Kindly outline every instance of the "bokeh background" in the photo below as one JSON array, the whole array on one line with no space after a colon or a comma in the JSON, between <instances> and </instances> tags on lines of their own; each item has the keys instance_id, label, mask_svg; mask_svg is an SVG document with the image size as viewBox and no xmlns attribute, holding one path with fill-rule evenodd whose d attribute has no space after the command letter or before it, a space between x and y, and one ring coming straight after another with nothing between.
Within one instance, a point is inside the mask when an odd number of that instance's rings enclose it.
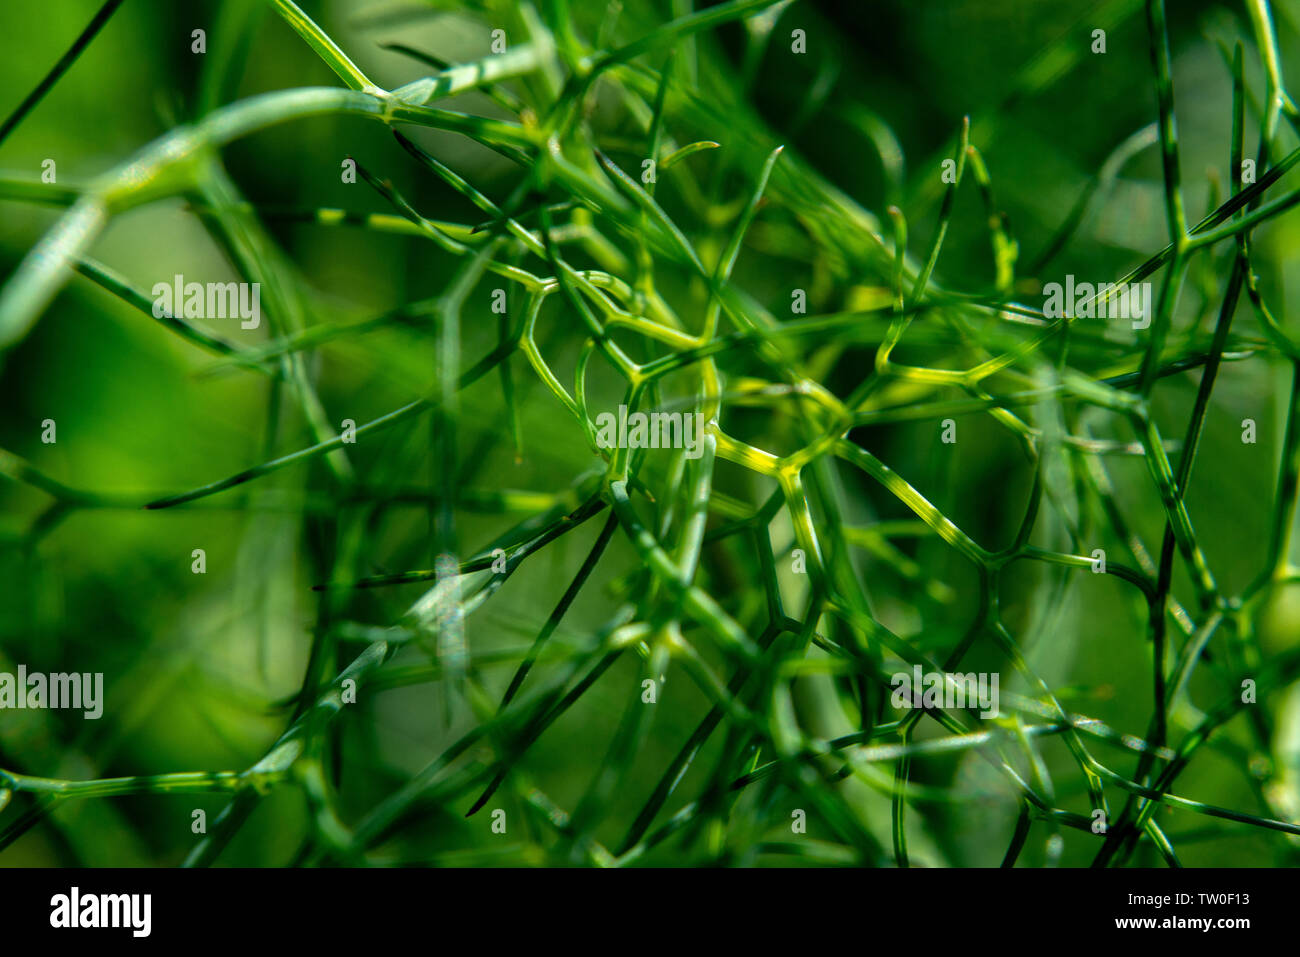
<instances>
[{"instance_id":1,"label":"bokeh background","mask_svg":"<svg viewBox=\"0 0 1300 957\"><path fill-rule=\"evenodd\" d=\"M441 482L427 419L420 418L347 448L369 500L340 507L331 473L320 458L178 509L91 507L50 515L51 497L30 485L0 478L0 669L104 672L108 703L99 722L62 712L0 712L0 768L67 780L249 767L283 731L304 671L339 538L341 507L367 509L355 567L362 576L431 567L429 491ZM1141 2L902 0L867 4L799 3L780 9L772 43L754 56L746 29L734 23L693 40L701 96L736 97L771 136L872 215L893 202L907 213L916 250L930 239L942 194L937 171L966 115L1026 267L1045 249L1091 178L1120 143L1157 118ZM0 357L0 446L70 487L128 496L182 492L312 442L296 406L273 402L267 378L218 363L83 277L74 277L22 342ZM169 129L243 96L338 80L265 4L128 0L68 73L0 149L0 277L8 277L63 209L14 195L54 158L60 187L84 185ZM392 212L365 182L341 183L340 161L352 155L432 218L475 224L485 217L405 155L382 126L357 118L318 117L261 131L221 151L229 175L256 208L310 305L307 325L353 321L441 293L458 263L421 238L284 218L284 209ZM1003 619L1069 706L1140 736L1150 715L1150 670L1143 611L1121 581L1022 563L1003 582ZM1200 541L1227 593L1241 591L1264 562L1291 377L1287 363L1259 356L1222 367L1188 501ZM497 375L488 375L461 396L456 529L466 554L481 547L597 464L582 435L520 359L514 360L523 449L515 449ZM985 546L1006 545L1022 516L1032 474L1015 440L988 416L971 416L955 448L937 444L932 420L861 430L854 435ZM1245 42L1247 84L1257 104L1264 81L1243 4L1187 1L1169 9L1183 177L1190 218L1199 219L1226 190L1232 95L1224 49ZM368 692L336 725L332 747L342 817L355 821L476 723L473 714L439 682ZM155 794L67 803L0 853L0 865L175 865L193 847L192 810L216 817L224 796ZM303 6L374 79L389 90L430 70L382 44L399 42L455 63L487 55L493 26L521 29L517 4L320 0ZM425 393L436 379L436 339L427 326L395 323L313 349L306 364L331 423L369 421ZM1125 165L1065 250L1038 275L1020 275L1017 296L1034 303L1039 284L1065 275L1114 279L1166 244L1159 152L1147 148ZM1241 719L1178 780L1179 794L1268 816L1300 810L1300 708L1294 688L1264 700L1276 747L1262 766ZM735 279L776 315L787 315L791 288L807 289L810 315L856 308L886 281L802 238L800 222L776 204L754 224ZM997 864L1009 840L1017 806L978 758L917 762L916 780L955 791L959 801L911 811L913 861L933 865ZM636 662L622 660L536 743L497 802L519 820L518 793L534 785L565 808L584 796L641 675ZM172 197L116 217L90 254L143 289L180 272L199 282L239 277L187 199ZM919 570L911 581L878 556L861 559L884 621L933 650L952 647L973 613L971 568L940 542L899 541ZM464 798L426 804L375 852L386 863L546 863L528 832L500 839ZM466 627L474 653L529 643L597 535L596 520L525 565ZM93 0L4 5L0 20L0 114L7 115L55 62L100 6ZM597 833L614 844L709 705L689 679L671 672L646 740ZM1161 812L1185 864L1294 865L1294 839L1240 824ZM223 865L280 865L296 860L313 831L301 790L286 785L266 796L221 859ZM948 289L986 290L993 274L983 205L970 183L960 190L936 279ZM1254 259L1262 290L1286 329L1300 302L1293 264L1300 219L1284 216L1256 232ZM640 563L619 533L556 636L583 636L603 622ZM490 196L506 197L521 175L508 159L455 135L418 131L411 136ZM694 169L731 200L750 189L748 125L692 130L684 119L676 137L720 142ZM1117 500L1139 538L1158 550L1164 517L1141 456L1108 457ZM1177 322L1211 326L1227 273L1226 247L1192 266ZM757 600L751 563L729 546L708 552L704 573L735 614ZM340 601L348 620L386 627L429 587L426 583L355 592ZM1262 648L1279 655L1300 642L1300 597L1282 589L1261 624ZM631 170L635 118L611 95L590 116L609 153ZM1181 437L1198 381L1192 374L1161 381L1154 408L1166 436ZM482 285L464 306L462 354L478 358L494 346L498 322ZM664 0L625 0L614 36L626 43L687 8ZM789 840L789 799L778 795L770 808L738 807L748 843ZM728 427L759 446L793 448L790 422L738 411ZM824 371L827 388L846 396L871 370L873 348L853 346ZM1043 746L1064 806L1086 813L1086 794L1062 744ZM703 249L727 234L668 186L662 201ZM1300 5L1272 5L1285 72L1300 70ZM855 478L856 522L909 517L891 497ZM568 371L581 340L558 305L544 345ZM889 798L852 783L863 817L888 847ZM800 704L809 726L835 731L842 720L812 679ZM721 464L718 489L758 505L772 488ZM707 743L668 810L695 796L721 740ZM664 844L646 860L669 865L707 861L705 846ZM573 4L577 33L594 39L607 10L599 2ZM1061 862L1087 864L1097 842L1065 831ZM664 293L687 315L695 290L666 270ZM480 115L506 115L477 92L444 105ZM268 337L228 321L213 330L243 346ZM1007 668L991 648L975 647L968 669ZM935 362L940 345L901 350L902 361ZM481 680L498 696L512 669L495 666ZM1236 331L1259 338L1256 320L1243 300ZM804 28L811 55L792 55L786 36ZM1242 445L1242 419L1258 422L1258 444ZM880 144L894 147L899 179L880 161ZM1089 52L1093 28L1107 30L1106 54ZM191 53L191 30L206 30L207 54ZM1258 121L1249 112L1246 155L1255 155ZM191 573L192 549L206 550L207 574ZM1123 426L1097 419L1098 434L1127 438ZM1131 772L1135 756L1107 750L1116 768ZM1048 859L1037 835L1021 863ZM44 419L57 422L57 443L40 442ZM2 827L25 806L20 795L0 817ZM503 507L491 497L504 489L522 493ZM832 840L814 815L809 837ZM753 863L799 862L760 853Z\"/></svg>"}]
</instances>

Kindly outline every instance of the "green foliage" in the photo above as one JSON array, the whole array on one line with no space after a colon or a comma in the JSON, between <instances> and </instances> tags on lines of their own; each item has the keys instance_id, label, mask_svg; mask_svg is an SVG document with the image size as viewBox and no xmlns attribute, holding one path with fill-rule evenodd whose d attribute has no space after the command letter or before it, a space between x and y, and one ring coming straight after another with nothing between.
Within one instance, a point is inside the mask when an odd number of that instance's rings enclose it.
<instances>
[{"instance_id":1,"label":"green foliage","mask_svg":"<svg viewBox=\"0 0 1300 957\"><path fill-rule=\"evenodd\" d=\"M5 209L54 208L0 290L0 354L15 409L0 452L11 607L0 614L0 664L109 673L105 728L62 715L0 716L0 853L31 861L299 864L870 864L1295 864L1300 812L1300 631L1292 541L1300 457L1300 345L1278 305L1285 219L1300 195L1276 187L1300 157L1272 11L1259 0L1186 42L1231 111L1176 101L1164 1L1110 3L1070 25L1043 9L1047 40L997 92L954 115L886 116L887 85L838 47L836 14L776 0L618 4L431 3L384 18L364 12L328 31L291 0L226 4L212 20L189 114L126 158L51 184L14 172L0 177ZM1033 105L1055 88L1120 90L1136 75L1154 90L1144 124L1098 130L1095 156L1050 151ZM155 309L151 286L184 269L260 285L266 323L252 332ZM1066 263L1091 279L1156 285L1149 328L1090 316L1054 316L1038 305ZM595 420L619 406L702 414L703 450L601 448ZM970 707L896 708L892 676L913 669L1000 674L1000 715ZM16 141L118 21L111 1L0 130ZM1195 224L1182 128L1229 171ZM277 82L243 66L293 43L311 80ZM75 385L65 371L95 348L118 364ZM75 306L119 330L91 348ZM462 37L454 63L423 43L449 30ZM1111 51L1087 54L1092 26L1109 31ZM1159 157L1147 189L1125 171ZM1239 175L1256 123L1255 178ZM190 832L193 807L212 809L206 833ZM190 549L202 547L208 578L190 574ZM57 420L58 443L42 445L37 424ZM907 170L902 143L934 157ZM108 796L130 810L78 813ZM964 37L944 35L958 64Z\"/></svg>"}]
</instances>

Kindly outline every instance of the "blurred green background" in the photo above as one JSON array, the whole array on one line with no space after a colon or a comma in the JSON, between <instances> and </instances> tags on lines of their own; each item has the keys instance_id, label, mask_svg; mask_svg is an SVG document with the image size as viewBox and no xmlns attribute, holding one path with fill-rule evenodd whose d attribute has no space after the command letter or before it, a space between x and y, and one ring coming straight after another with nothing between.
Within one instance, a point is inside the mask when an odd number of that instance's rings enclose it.
<instances>
[{"instance_id":1,"label":"blurred green background","mask_svg":"<svg viewBox=\"0 0 1300 957\"><path fill-rule=\"evenodd\" d=\"M320 457L179 509L87 508L50 516L50 496L27 484L0 480L0 669L103 671L108 695L103 720L55 711L0 712L0 768L68 780L249 767L284 729L306 666L322 593L339 549L341 509L367 507L355 572L368 576L431 566L428 492L441 474L424 417L372 435L346 451L374 501L338 506L333 477ZM1122 140L1157 119L1145 20L1140 2L901 0L866 4L798 3L780 10L772 44L748 61L749 33L734 23L695 38L700 95L741 97L771 135L870 213L902 207L918 251L930 240L942 192L937 170L966 114L1026 267L1046 247L1089 180ZM297 406L273 405L267 377L225 367L81 276L73 278L20 345L0 358L0 446L73 488L131 495L180 493L313 442ZM308 47L263 3L128 0L57 86L0 148L4 181L39 182L43 159L55 159L59 186L85 185L155 138L221 104L274 89L338 83ZM340 164L349 155L396 186L426 217L475 224L485 217L408 158L379 123L324 116L261 131L221 151L229 175L262 217L310 302L308 326L363 318L441 293L458 263L420 238L276 217L278 208L392 212L365 182L341 183ZM1144 610L1119 580L1019 562L1002 583L1002 620L1069 707L1141 736L1151 711ZM1286 363L1260 357L1222 367L1187 503L1201 544L1226 592L1242 590L1263 565L1291 379ZM455 534L469 555L598 464L579 432L519 357L514 359L523 450L517 457L497 375L487 375L461 396L457 485L468 492L532 491L515 507L460 501ZM988 416L971 416L955 449L937 444L932 420L859 430L854 435L987 548L1007 545L1020 521L1033 474L1012 437ZM1221 44L1247 43L1247 83L1257 101L1264 81L1242 4L1182 1L1169 9L1183 180L1193 222L1225 194L1232 96ZM70 802L0 853L0 865L176 865L193 846L192 810L216 817L223 795L149 795ZM356 820L477 722L459 701L447 726L442 683L369 692L337 723L333 745L342 818ZM303 7L385 89L425 76L430 69L381 45L399 42L456 63L487 55L493 26L523 30L516 5L324 0ZM307 366L330 422L366 422L424 394L436 380L436 337L418 322L342 337L308 354ZM1017 298L1038 304L1038 285L1065 276L1114 279L1166 244L1159 151L1147 148L1124 167L1066 249L1039 275L1020 275ZM1294 688L1264 701L1277 745L1268 773L1252 762L1245 719L1237 718L1178 781L1178 794L1267 816L1300 814L1300 702ZM961 757L916 762L914 779L962 795L955 803L910 811L915 863L996 865L1010 838L1017 806L983 761ZM795 287L809 290L809 315L850 309L887 281L803 238L796 218L777 208L759 215L737 265L736 282L781 317ZM640 676L636 662L621 659L527 754L517 779L492 805L514 810L530 784L571 810L587 791ZM198 282L239 278L187 200L173 197L117 216L90 254L144 289L179 272ZM971 568L937 540L900 542L926 579L951 585L955 598L936 602L872 555L861 560L883 622L936 650L954 646L973 612ZM474 653L531 642L599 531L594 520L521 569L465 628ZM375 852L385 862L539 863L527 830L502 841L464 799L425 805ZM0 17L0 114L8 115L99 9L96 0L6 5ZM670 673L646 741L597 834L615 844L709 704L686 676ZM1185 864L1294 865L1294 838L1181 812L1159 813ZM312 831L301 791L283 786L262 801L220 863L276 866L294 860ZM948 289L987 289L993 276L983 204L971 184L961 188L936 279ZM1291 262L1300 219L1273 220L1254 235L1260 287L1286 329L1300 302ZM410 135L489 196L503 199L521 176L514 163L462 137L420 130ZM556 637L585 635L605 620L638 557L620 532ZM1119 503L1137 536L1158 551L1165 516L1140 455L1107 458ZM731 199L747 193L745 128L692 129L684 118L674 136L721 143L697 168ZM24 201L0 194L0 274L7 277L63 210ZM706 551L704 575L738 618L759 599L750 563L733 543ZM1212 324L1228 265L1226 244L1191 268L1177 321ZM346 619L387 627L430 586L415 584L355 592L341 599ZM737 806L737 843L788 839L793 796L779 794L770 807ZM460 342L467 364L496 345L487 280L466 301ZM1198 378L1162 379L1153 407L1165 436L1182 437ZM796 434L781 417L735 409L723 426L759 446L787 450ZM1300 597L1283 591L1261 627L1263 647L1277 655L1300 643ZM627 43L687 8L675 0L625 0L614 36ZM626 170L636 165L617 145L639 135L624 103L602 96L590 122ZM1087 795L1061 741L1043 743L1060 806L1087 813ZM543 346L567 376L581 341L563 307L550 305ZM860 522L911 516L883 490L845 471ZM824 384L844 397L871 371L873 348L854 346L825 371ZM668 185L661 199L702 249L725 235ZM1300 71L1300 5L1272 5L1285 71ZM757 506L772 487L720 462L717 489ZM873 830L888 847L889 797L848 783ZM812 727L843 733L823 695L810 680L801 715ZM668 810L696 795L722 734L708 741ZM902 181L890 181L877 153L883 124L901 149ZM607 10L600 2L573 4L578 34L594 39ZM663 844L646 859L667 866L705 860L704 850ZM1065 829L1062 863L1089 863L1097 842ZM208 327L241 346L264 342L269 332L217 321ZM474 92L440 106L503 117L490 98ZM941 365L941 349L904 343L900 361ZM663 291L687 315L692 289L666 273ZM998 654L977 645L965 667L1010 670ZM482 678L498 697L512 668L495 667ZM810 55L791 54L788 33L806 29ZM1098 416L1097 434L1132 439L1123 427ZM1192 696L1216 700L1223 683L1193 684ZM1235 331L1259 336L1244 300ZM1241 444L1242 419L1258 422L1258 444ZM1091 30L1107 30L1107 53L1090 54ZM1043 863L1046 852L1036 836L1021 863ZM191 30L206 30L207 53L191 53ZM191 573L192 549L206 550L206 575ZM44 419L57 422L57 443L40 442ZM1247 121L1247 155L1255 155L1258 121ZM1105 749L1127 775L1136 757ZM830 839L825 825L810 814L809 836ZM0 819L8 825L27 799L16 797ZM1173 592L1190 601L1181 568Z\"/></svg>"}]
</instances>

